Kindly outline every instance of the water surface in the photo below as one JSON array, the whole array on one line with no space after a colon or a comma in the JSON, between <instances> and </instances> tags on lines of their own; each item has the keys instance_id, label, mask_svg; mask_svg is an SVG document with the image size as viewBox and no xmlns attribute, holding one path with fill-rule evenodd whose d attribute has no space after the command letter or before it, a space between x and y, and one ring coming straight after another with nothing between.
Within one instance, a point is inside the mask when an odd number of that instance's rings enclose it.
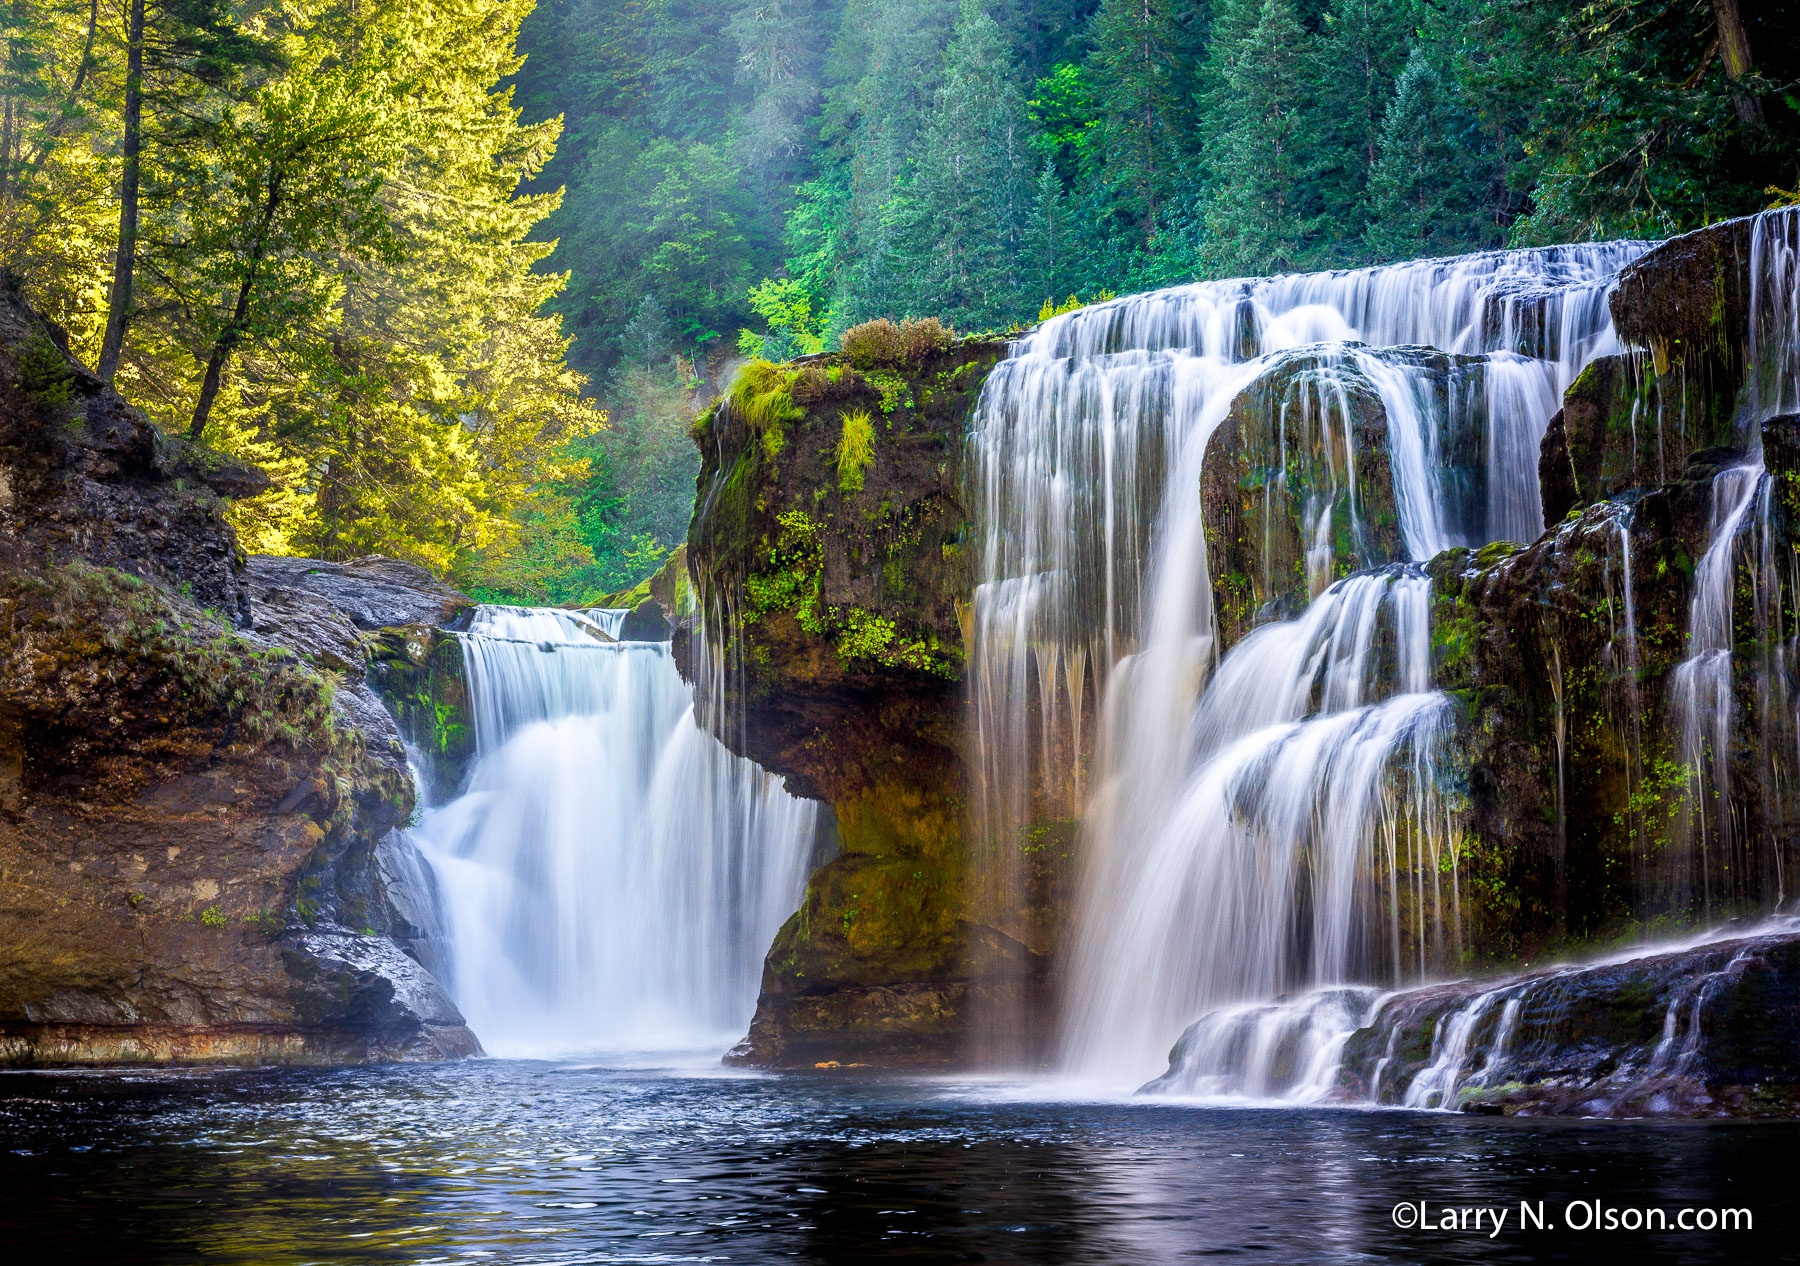
<instances>
[{"instance_id":1,"label":"water surface","mask_svg":"<svg viewBox=\"0 0 1800 1266\"><path fill-rule=\"evenodd\" d=\"M0 1077L0 1235L13 1262L412 1263L916 1262L1155 1263L1205 1259L1265 1262L1509 1262L1589 1258L1697 1262L1797 1260L1792 1167L1800 1125L1534 1121L1381 1110L1261 1108L1059 1099L1040 1087L961 1081L729 1075L701 1063L632 1067L480 1060L460 1065L363 1069L9 1074ZM1572 1232L1560 1226L1567 1201L1597 1197L1609 1207L1735 1207L1753 1211L1752 1233ZM1436 1221L1443 1205L1507 1208L1504 1232L1397 1230L1393 1206L1422 1199ZM1518 1201L1543 1201L1558 1231L1518 1231Z\"/></svg>"}]
</instances>

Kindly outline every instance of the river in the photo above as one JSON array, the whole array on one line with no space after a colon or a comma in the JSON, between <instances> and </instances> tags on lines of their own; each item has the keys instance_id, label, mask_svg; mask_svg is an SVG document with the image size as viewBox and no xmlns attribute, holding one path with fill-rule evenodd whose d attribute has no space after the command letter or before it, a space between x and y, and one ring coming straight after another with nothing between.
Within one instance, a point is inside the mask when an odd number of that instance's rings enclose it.
<instances>
[{"instance_id":1,"label":"river","mask_svg":"<svg viewBox=\"0 0 1800 1266\"><path fill-rule=\"evenodd\" d=\"M1197 1259L1281 1263L1619 1260L1705 1262L1797 1260L1790 1167L1800 1124L1536 1120L1373 1109L1305 1109L1081 1099L1056 1086L994 1081L737 1074L696 1059L614 1058L592 1064L481 1060L455 1065L347 1069L17 1073L0 1076L0 1224L13 1262L422 1263L908 1262L1163 1263ZM1569 1229L1591 1218L1573 1200L1600 1201L1605 1211L1749 1209L1752 1230L1660 1233ZM1488 1213L1466 1229L1400 1229L1421 1203L1433 1228L1461 1207L1505 1213L1497 1236ZM1520 1229L1520 1202L1543 1209L1545 1229Z\"/></svg>"}]
</instances>

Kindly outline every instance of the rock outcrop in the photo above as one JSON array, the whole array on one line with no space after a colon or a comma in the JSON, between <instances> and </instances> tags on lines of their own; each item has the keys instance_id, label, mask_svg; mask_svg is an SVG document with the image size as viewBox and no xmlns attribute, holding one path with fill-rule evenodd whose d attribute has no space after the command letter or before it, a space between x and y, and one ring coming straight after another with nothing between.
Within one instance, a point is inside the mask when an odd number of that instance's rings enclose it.
<instances>
[{"instance_id":1,"label":"rock outcrop","mask_svg":"<svg viewBox=\"0 0 1800 1266\"><path fill-rule=\"evenodd\" d=\"M1278 359L1233 401L1230 412L1208 440L1200 486L1215 607L1223 647L1234 645L1257 624L1294 617L1329 583L1351 572L1405 558L1393 497L1386 410L1373 384L1341 355L1303 350ZM1437 353L1434 368L1447 378L1449 357Z\"/></svg>"},{"instance_id":2,"label":"rock outcrop","mask_svg":"<svg viewBox=\"0 0 1800 1266\"><path fill-rule=\"evenodd\" d=\"M476 1052L476 1042L433 978L389 938L405 929L384 893L377 856L382 839L412 811L412 790L392 722L361 686L361 635L340 605L322 605L249 569L223 516L222 496L255 493L267 480L215 454L168 438L63 352L57 335L12 298L0 299L0 868L0 1064L214 1061L331 1062L448 1057Z\"/></svg>"},{"instance_id":3,"label":"rock outcrop","mask_svg":"<svg viewBox=\"0 0 1800 1266\"><path fill-rule=\"evenodd\" d=\"M1752 439L1737 408L1748 367L1746 338L1751 316L1751 220L1737 218L1662 243L1623 269L1610 301L1616 332L1629 351L1595 359L1573 384L1544 436L1539 471L1547 529L1553 527L1574 509L1636 489L1662 485L1680 479L1691 455L1714 447L1747 447Z\"/></svg>"},{"instance_id":4,"label":"rock outcrop","mask_svg":"<svg viewBox=\"0 0 1800 1266\"><path fill-rule=\"evenodd\" d=\"M937 1063L963 1056L972 1015L1041 976L1042 956L1001 930L1002 918L980 907L966 849L961 684L970 581L963 465L965 424L986 373L1007 351L1002 341L967 341L887 358L818 357L780 368L754 362L695 431L704 461L688 549L713 662L676 646L702 693L743 719L722 735L736 749L786 778L790 791L826 800L836 813L841 853L811 878L801 911L781 930L767 958L756 1021L735 1059L765 1065Z\"/></svg>"}]
</instances>

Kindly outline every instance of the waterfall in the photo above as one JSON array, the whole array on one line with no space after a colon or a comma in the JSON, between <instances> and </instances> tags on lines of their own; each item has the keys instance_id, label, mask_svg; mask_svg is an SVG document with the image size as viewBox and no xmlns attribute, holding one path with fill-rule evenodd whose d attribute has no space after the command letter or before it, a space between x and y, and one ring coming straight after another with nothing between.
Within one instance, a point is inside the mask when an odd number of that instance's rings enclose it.
<instances>
[{"instance_id":1,"label":"waterfall","mask_svg":"<svg viewBox=\"0 0 1800 1266\"><path fill-rule=\"evenodd\" d=\"M1681 942L1645 947L1486 984L1458 982L1397 991L1329 986L1266 1003L1221 1007L1198 1018L1175 1044L1168 1071L1143 1089L1151 1093L1312 1103L1324 1101L1392 1104L1421 1109L1456 1110L1472 1097L1506 1094L1529 1082L1534 1097L1586 1115L1643 1115L1708 1105L1705 1039L1724 1027L1714 1005L1747 972L1770 968L1761 955L1794 935L1795 920L1777 917L1745 926L1722 925Z\"/></svg>"},{"instance_id":2,"label":"waterfall","mask_svg":"<svg viewBox=\"0 0 1800 1266\"><path fill-rule=\"evenodd\" d=\"M623 612L545 610L484 606L461 641L477 743L476 760L460 797L425 812L413 835L437 878L452 994L489 1052L508 1055L553 1055L605 1049L722 1049L742 1035L754 1010L763 956L782 922L798 907L819 831L819 806L789 795L778 780L730 752L694 722L693 701L665 643L615 642Z\"/></svg>"},{"instance_id":3,"label":"waterfall","mask_svg":"<svg viewBox=\"0 0 1800 1266\"><path fill-rule=\"evenodd\" d=\"M1763 461L1762 426L1769 418L1800 408L1800 210L1764 212L1751 225L1751 287L1745 382L1738 406L1738 429L1746 441L1747 461L1718 472L1711 485L1706 548L1695 571L1685 660L1671 674L1668 701L1677 726L1677 757L1690 769L1687 819L1688 855L1676 858L1675 891L1701 914L1721 913L1772 894L1777 903L1785 898L1786 829L1782 802L1800 768L1794 740L1800 732L1792 690L1793 630L1785 626L1781 593L1796 587L1790 559L1774 540L1774 487ZM1755 686L1750 767L1734 770L1735 737L1742 719L1734 680L1741 628L1753 629L1758 661L1749 665ZM1757 802L1760 837L1746 838L1743 822L1751 797ZM1749 589L1749 611L1738 608L1737 593Z\"/></svg>"},{"instance_id":4,"label":"waterfall","mask_svg":"<svg viewBox=\"0 0 1800 1266\"><path fill-rule=\"evenodd\" d=\"M1478 255L1349 272L1202 283L1106 302L1050 319L988 377L970 432L979 539L971 661L975 826L1004 866L1025 823L1036 817L1081 818L1085 858L1069 940L1060 1045L1065 1066L1120 1076L1148 1070L1195 1013L1313 983L1415 976L1457 945L1455 839L1433 789L1433 754L1448 724L1449 702L1430 690L1426 579L1414 569L1330 576L1500 538L1533 540L1542 528L1536 473L1540 439L1563 391L1591 358L1618 350L1606 302L1616 273L1648 244L1617 243ZM1281 372L1299 373L1309 386L1279 405L1279 444L1310 444L1329 468L1304 511L1306 596L1315 600L1295 621L1258 628L1223 656L1201 488L1210 443L1246 389ZM1364 508L1389 493L1398 519L1399 549L1372 542ZM1391 490L1359 485L1358 462L1372 443L1391 469ZM1357 437L1352 401L1378 400L1386 437ZM1289 475L1282 455L1264 491Z\"/></svg>"}]
</instances>

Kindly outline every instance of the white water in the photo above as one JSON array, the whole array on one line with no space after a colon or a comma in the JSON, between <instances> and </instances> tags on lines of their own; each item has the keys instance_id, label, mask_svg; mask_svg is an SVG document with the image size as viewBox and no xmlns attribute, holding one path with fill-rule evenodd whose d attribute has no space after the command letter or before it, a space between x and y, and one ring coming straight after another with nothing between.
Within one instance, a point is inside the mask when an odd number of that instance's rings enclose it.
<instances>
[{"instance_id":1,"label":"white water","mask_svg":"<svg viewBox=\"0 0 1800 1266\"><path fill-rule=\"evenodd\" d=\"M1455 941L1455 841L1431 788L1432 754L1447 721L1445 700L1430 691L1423 577L1358 577L1327 590L1301 619L1253 633L1219 665L1210 574L1199 489L1207 442L1240 392L1291 350L1315 343L1317 422L1330 441L1333 498L1340 459L1352 517L1360 500L1343 387L1376 393L1386 413L1394 502L1407 556L1420 561L1451 545L1536 537L1542 529L1536 474L1539 440L1562 392L1590 358L1617 350L1606 302L1614 273L1646 246L1630 243L1479 255L1354 272L1200 284L1100 304L1048 321L990 375L972 429L981 536L972 669L978 830L1004 847L1033 812L1083 817L1083 864L1059 1039L1065 1068L1122 1080L1148 1076L1188 1019L1209 1007L1255 1002L1304 984L1415 975ZM1474 420L1486 424L1485 495L1474 507L1452 478L1447 445ZM1331 569L1326 510L1308 507L1306 568L1313 593ZM1435 379L1417 345L1464 355ZM1084 745L1092 745L1093 787L1082 786ZM1385 620L1379 639L1356 634Z\"/></svg>"},{"instance_id":2,"label":"white water","mask_svg":"<svg viewBox=\"0 0 1800 1266\"><path fill-rule=\"evenodd\" d=\"M819 827L817 804L788 795L778 780L731 753L694 723L692 699L664 643L612 643L621 613L482 607L462 645L477 734L477 758L462 796L426 812L413 836L436 874L449 953L449 988L485 1048L495 1055L542 1056L605 1050L720 1050L742 1036L754 1010L763 956L782 922L798 907Z\"/></svg>"},{"instance_id":3,"label":"white water","mask_svg":"<svg viewBox=\"0 0 1800 1266\"><path fill-rule=\"evenodd\" d=\"M1752 864L1772 869L1778 901L1784 896L1781 844L1756 854L1758 841L1739 838L1740 805L1752 797L1761 798L1767 832L1787 769L1793 764L1789 737L1797 731L1788 684L1793 645L1781 621L1779 594L1785 576L1792 583L1792 562L1773 542L1771 483L1762 460L1762 422L1800 407L1800 211L1784 210L1758 215L1751 229L1751 287L1746 380L1736 415L1747 453L1745 464L1719 471L1712 485L1706 550L1695 570L1686 658L1671 674L1669 698L1679 737L1678 757L1690 768L1688 831L1692 855L1683 878L1695 908L1710 913L1742 897ZM1733 668L1739 620L1752 624L1766 660L1755 665L1758 741L1749 778L1733 776L1733 739L1739 720ZM1740 573L1751 589L1751 611L1736 609Z\"/></svg>"},{"instance_id":4,"label":"white water","mask_svg":"<svg viewBox=\"0 0 1800 1266\"><path fill-rule=\"evenodd\" d=\"M1783 847L1739 839L1740 800L1761 796L1765 833L1776 815L1795 730L1789 679L1792 647L1776 601L1783 584L1773 543L1771 485L1760 459L1762 420L1800 406L1800 213L1784 212L1760 216L1752 230L1752 295L1748 377L1737 415L1749 458L1717 475L1712 488L1706 549L1695 571L1686 660L1670 675L1670 700L1680 757L1693 769L1692 857L1681 862L1693 891L1676 894L1695 914L1728 913L1749 893L1784 900ZM1391 1065L1411 1022L1408 994L1321 987L1275 1002L1227 1004L1207 1012L1185 1033L1157 1090L1308 1101L1351 1093L1356 1077L1344 1079L1339 1055L1356 1029L1388 1029L1387 1052L1368 1070L1361 1097L1425 1108L1454 1108L1465 1091L1500 1085L1521 1073L1512 1054L1525 1005L1556 1013L1558 989L1587 969L1746 936L1745 930L1718 930L1675 944L1639 947L1617 957L1482 989L1436 1019L1428 1061L1403 1084L1394 1083ZM1653 1094L1685 1076L1701 1044L1703 1016L1713 995L1744 968L1745 950L1669 987L1660 1042L1626 1053L1593 1110L1606 1108L1605 1094ZM1753 621L1767 662L1755 665L1759 739L1751 778L1732 779L1736 714L1733 661L1739 620ZM1623 593L1625 673L1633 706L1638 655L1628 509L1615 522ZM1735 610L1740 575L1749 581L1751 611ZM1748 930L1791 932L1791 919ZM1759 866L1769 872L1756 888L1750 872ZM1428 535L1409 531L1409 546ZM1490 525L1498 519L1490 495ZM1222 681L1236 653L1219 670Z\"/></svg>"}]
</instances>

